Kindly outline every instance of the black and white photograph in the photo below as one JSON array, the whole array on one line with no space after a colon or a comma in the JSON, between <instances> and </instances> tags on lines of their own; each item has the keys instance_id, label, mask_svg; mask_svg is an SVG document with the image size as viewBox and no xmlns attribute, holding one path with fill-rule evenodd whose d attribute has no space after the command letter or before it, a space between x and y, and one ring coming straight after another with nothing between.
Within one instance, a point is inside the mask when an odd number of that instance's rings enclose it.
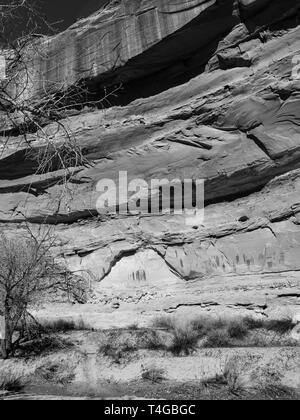
<instances>
[{"instance_id":1,"label":"black and white photograph","mask_svg":"<svg viewBox=\"0 0 300 420\"><path fill-rule=\"evenodd\" d=\"M300 0L0 0L0 401L98 401L100 415L130 418L177 416L198 417L203 413L202 401L300 400Z\"/></svg>"}]
</instances>

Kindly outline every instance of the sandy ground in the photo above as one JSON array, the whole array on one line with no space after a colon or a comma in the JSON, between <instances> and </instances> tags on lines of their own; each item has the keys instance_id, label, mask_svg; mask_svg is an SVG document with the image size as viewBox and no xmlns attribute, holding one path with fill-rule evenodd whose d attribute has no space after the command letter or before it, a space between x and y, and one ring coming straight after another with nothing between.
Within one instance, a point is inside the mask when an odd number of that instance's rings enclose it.
<instances>
[{"instance_id":1,"label":"sandy ground","mask_svg":"<svg viewBox=\"0 0 300 420\"><path fill-rule=\"evenodd\" d=\"M203 314L221 316L258 316L279 318L288 316L300 318L299 300L300 272L292 272L288 274L264 274L207 278L200 281L190 281L161 290L153 289L152 292L136 289L125 288L119 292L118 298L98 303L77 304L50 302L45 304L32 313L41 320L48 320L62 318L77 320L82 320L87 324L96 329L126 328L133 324L137 324L141 327L146 327L150 325L154 318L162 314L172 314L187 319ZM136 300L131 302L133 295Z\"/></svg>"},{"instance_id":2,"label":"sandy ground","mask_svg":"<svg viewBox=\"0 0 300 420\"><path fill-rule=\"evenodd\" d=\"M265 389L272 389L275 395L291 397L285 390L293 390L296 396L300 390L300 347L244 348L200 349L187 357L175 357L162 351L140 350L124 354L121 360L116 362L109 357L99 355L98 351L102 340L98 332L74 332L65 334L65 338L73 342L75 347L36 357L22 358L6 361L0 361L0 371L18 372L27 382L23 394L11 394L3 397L12 399L79 398L151 398L174 398L178 397L204 399L209 398L218 399L235 397L226 389L216 387L203 389L203 384L208 383L223 375L228 366L231 365L231 373L237 380L239 389L244 391L240 397L256 398L263 394ZM153 369L162 372L162 379L156 382L143 379L142 375L144 371Z\"/></svg>"}]
</instances>

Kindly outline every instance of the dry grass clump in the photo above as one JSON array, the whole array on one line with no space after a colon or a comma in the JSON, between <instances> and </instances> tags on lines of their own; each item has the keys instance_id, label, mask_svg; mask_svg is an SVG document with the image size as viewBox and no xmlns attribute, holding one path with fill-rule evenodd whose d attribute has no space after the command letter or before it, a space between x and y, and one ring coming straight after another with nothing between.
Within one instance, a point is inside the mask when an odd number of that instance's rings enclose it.
<instances>
[{"instance_id":1,"label":"dry grass clump","mask_svg":"<svg viewBox=\"0 0 300 420\"><path fill-rule=\"evenodd\" d=\"M233 357L226 361L225 366L224 366L222 375L227 386L231 392L236 392L242 389L243 385L242 384L242 379L243 367L237 357Z\"/></svg>"},{"instance_id":2,"label":"dry grass clump","mask_svg":"<svg viewBox=\"0 0 300 420\"><path fill-rule=\"evenodd\" d=\"M148 350L165 350L166 346L165 340L164 342L161 337L156 331L152 331L150 335L147 336L145 340L145 344L144 348Z\"/></svg>"},{"instance_id":3,"label":"dry grass clump","mask_svg":"<svg viewBox=\"0 0 300 420\"><path fill-rule=\"evenodd\" d=\"M65 339L62 335L70 331L89 331L93 329L87 325L81 320L77 321L65 319L59 319L47 321L40 323L33 319L26 324L26 328L19 326L19 330L24 332L24 336L20 341L14 355L20 357L36 356L41 354L54 352L68 349L74 346L71 340Z\"/></svg>"},{"instance_id":4,"label":"dry grass clump","mask_svg":"<svg viewBox=\"0 0 300 420\"><path fill-rule=\"evenodd\" d=\"M127 355L134 352L139 349L136 346L125 343L119 344L106 342L99 347L98 351L98 355L101 355L109 358L116 364L120 364L124 358L125 360Z\"/></svg>"},{"instance_id":5,"label":"dry grass clump","mask_svg":"<svg viewBox=\"0 0 300 420\"><path fill-rule=\"evenodd\" d=\"M287 334L293 329L295 325L294 325L292 317L287 317L280 319L257 319L249 317L245 317L247 318L244 318L244 322L248 329L251 330L264 329L268 331L272 331L274 332L282 335Z\"/></svg>"},{"instance_id":6,"label":"dry grass clump","mask_svg":"<svg viewBox=\"0 0 300 420\"><path fill-rule=\"evenodd\" d=\"M51 353L72 348L74 344L68 340L58 337L54 335L48 336L42 336L42 337L25 343L20 345L19 352L21 356L37 356L43 354Z\"/></svg>"},{"instance_id":7,"label":"dry grass clump","mask_svg":"<svg viewBox=\"0 0 300 420\"><path fill-rule=\"evenodd\" d=\"M43 321L41 325L42 330L48 334L53 333L65 333L69 331L87 331L91 330L93 331L92 327L88 326L81 318L77 321L70 319L66 319L60 318L55 320Z\"/></svg>"},{"instance_id":8,"label":"dry grass clump","mask_svg":"<svg viewBox=\"0 0 300 420\"><path fill-rule=\"evenodd\" d=\"M69 365L66 361L49 361L38 369L37 369L36 373L37 373L39 377L48 382L65 385L71 383L75 377L75 373L74 366Z\"/></svg>"},{"instance_id":9,"label":"dry grass clump","mask_svg":"<svg viewBox=\"0 0 300 420\"><path fill-rule=\"evenodd\" d=\"M287 317L279 320L267 320L264 325L267 330L272 331L278 334L282 335L287 334L291 332L295 326L291 317Z\"/></svg>"},{"instance_id":10,"label":"dry grass clump","mask_svg":"<svg viewBox=\"0 0 300 420\"><path fill-rule=\"evenodd\" d=\"M248 317L226 318L217 318L205 316L201 316L185 322L177 318L167 317L160 317L154 320L152 324L156 329L139 329L136 324L120 333L120 330L114 331L107 335L99 347L98 354L109 358L115 363L119 364L133 357L134 353L140 350L161 351L172 354L177 357L190 355L199 348L220 348L243 347L289 346L294 345L286 334L291 331L293 324L291 319L274 320L262 319L257 319Z\"/></svg>"},{"instance_id":11,"label":"dry grass clump","mask_svg":"<svg viewBox=\"0 0 300 420\"><path fill-rule=\"evenodd\" d=\"M134 331L138 331L139 329L138 323L135 323L131 324L128 328L128 330Z\"/></svg>"},{"instance_id":12,"label":"dry grass clump","mask_svg":"<svg viewBox=\"0 0 300 420\"><path fill-rule=\"evenodd\" d=\"M263 328L265 324L265 320L261 318L256 318L248 316L243 319L245 324L249 331L260 329L262 329Z\"/></svg>"},{"instance_id":13,"label":"dry grass clump","mask_svg":"<svg viewBox=\"0 0 300 420\"><path fill-rule=\"evenodd\" d=\"M203 347L231 347L233 340L242 340L247 336L248 332L247 326L242 319L232 319L212 318L201 316L181 325L178 320L170 318L159 318L152 324L160 327L164 326L172 335L172 344L164 348L176 355L188 355L197 349L199 340L204 340Z\"/></svg>"},{"instance_id":14,"label":"dry grass clump","mask_svg":"<svg viewBox=\"0 0 300 420\"><path fill-rule=\"evenodd\" d=\"M239 320L234 320L230 321L226 327L227 332L230 337L230 338L239 340L243 339L248 335L249 331L243 319Z\"/></svg>"},{"instance_id":15,"label":"dry grass clump","mask_svg":"<svg viewBox=\"0 0 300 420\"><path fill-rule=\"evenodd\" d=\"M155 318L153 321L152 325L154 328L168 330L173 330L177 327L177 323L176 319L171 317L165 316L160 316L162 317Z\"/></svg>"},{"instance_id":16,"label":"dry grass clump","mask_svg":"<svg viewBox=\"0 0 300 420\"><path fill-rule=\"evenodd\" d=\"M174 330L171 346L170 344L166 349L176 356L184 355L187 356L194 352L197 348L198 340L199 342L199 337L196 331L189 327L185 328L179 327Z\"/></svg>"},{"instance_id":17,"label":"dry grass clump","mask_svg":"<svg viewBox=\"0 0 300 420\"><path fill-rule=\"evenodd\" d=\"M228 333L228 331L222 329L218 329L216 330L212 330L207 333L205 342L202 347L211 348L224 348L231 347L231 342L230 337Z\"/></svg>"},{"instance_id":18,"label":"dry grass clump","mask_svg":"<svg viewBox=\"0 0 300 420\"><path fill-rule=\"evenodd\" d=\"M172 353L173 355L178 356L182 355L186 356L190 354L196 350L199 339L199 334L189 325L180 325L178 321L169 317L161 317L155 320L154 320L153 324L156 328L166 330L171 336L168 341L165 336L160 336L156 330L147 339L146 345L145 347L149 350L164 350Z\"/></svg>"},{"instance_id":19,"label":"dry grass clump","mask_svg":"<svg viewBox=\"0 0 300 420\"><path fill-rule=\"evenodd\" d=\"M112 360L113 363L118 364L127 359L130 354L133 353L139 349L139 339L138 334L134 331L131 332L131 334L124 333L117 331L113 331L108 334L103 340L98 349L98 356L102 356L107 357Z\"/></svg>"},{"instance_id":20,"label":"dry grass clump","mask_svg":"<svg viewBox=\"0 0 300 420\"><path fill-rule=\"evenodd\" d=\"M165 372L163 369L155 367L156 366L152 366L150 367L142 367L142 379L145 381L149 381L153 383L160 383L164 381L165 379Z\"/></svg>"},{"instance_id":21,"label":"dry grass clump","mask_svg":"<svg viewBox=\"0 0 300 420\"><path fill-rule=\"evenodd\" d=\"M228 391L232 393L236 393L240 392L243 388L243 379L242 381L243 367L237 355L226 360L221 373L212 378L207 379L201 383L204 385L216 385L223 386L227 387Z\"/></svg>"},{"instance_id":22,"label":"dry grass clump","mask_svg":"<svg viewBox=\"0 0 300 420\"><path fill-rule=\"evenodd\" d=\"M1 370L0 373L0 391L15 392L19 392L24 388L25 384L23 376L19 375L18 374L11 371L12 370L6 370L8 371Z\"/></svg>"},{"instance_id":23,"label":"dry grass clump","mask_svg":"<svg viewBox=\"0 0 300 420\"><path fill-rule=\"evenodd\" d=\"M285 318L277 320L267 319L259 319L248 317L224 318L217 318L205 316L201 316L189 321L184 324L175 318L167 317L160 317L153 322L154 327L166 329L172 336L172 344L168 346L163 343L156 343L154 347L159 348L163 347L175 355L187 355L197 349L199 340L202 341L201 346L207 348L238 347L246 347L257 346L262 347L270 345L275 346L287 345L285 346L296 345L286 336L290 333L294 326L292 318Z\"/></svg>"}]
</instances>

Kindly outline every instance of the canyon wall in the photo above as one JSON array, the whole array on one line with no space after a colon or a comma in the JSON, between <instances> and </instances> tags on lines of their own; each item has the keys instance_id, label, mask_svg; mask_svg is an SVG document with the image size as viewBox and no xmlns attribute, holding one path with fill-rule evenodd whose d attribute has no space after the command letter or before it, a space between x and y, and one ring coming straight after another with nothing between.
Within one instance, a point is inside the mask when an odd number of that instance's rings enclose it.
<instances>
[{"instance_id":1,"label":"canyon wall","mask_svg":"<svg viewBox=\"0 0 300 420\"><path fill-rule=\"evenodd\" d=\"M300 286L300 78L295 71L295 57L300 54L299 1L250 1L131 1L123 0L85 20L80 21L68 30L47 42L52 50L53 73L46 71L46 78L72 84L78 76L75 69L83 70L92 66L94 73L89 76L95 86L123 82L127 106L114 106L104 110L74 110L62 123L68 126L82 148L84 157L94 162L91 167L77 167L65 186L64 171L52 171L42 175L36 174L36 165L26 152L23 137L13 136L0 158L0 214L1 230L20 230L25 220L33 224L47 223L53 225L62 242L56 253L75 271L88 270L93 273L92 290L87 306L70 310L74 316L79 313L101 324L122 325L140 319L144 321L160 312L231 311L270 315L278 311L299 312ZM96 206L99 195L95 187L100 179L109 178L118 182L119 171L127 171L129 179L140 178L149 181L154 178L205 179L205 217L202 223L187 224L183 216L158 214L98 215ZM57 145L63 140L64 132L53 123L44 128ZM34 149L41 148L37 133L27 135ZM105 43L101 41L107 30L110 34Z\"/></svg>"},{"instance_id":2,"label":"canyon wall","mask_svg":"<svg viewBox=\"0 0 300 420\"><path fill-rule=\"evenodd\" d=\"M134 92L128 92L123 99L128 101L136 96L156 93L169 85L174 86L199 72L227 33L242 20L252 32L275 21L289 12L294 3L292 0L286 2L265 0L246 1L242 0L191 0L170 2L162 0L115 0L88 18L80 20L65 31L55 36L37 39L29 50L26 77L26 89L22 84L17 87L25 98L37 98L47 91L59 91L66 89L82 80L86 80L96 90L113 88L138 79L140 83L131 87ZM227 42L236 43L236 36Z\"/></svg>"}]
</instances>

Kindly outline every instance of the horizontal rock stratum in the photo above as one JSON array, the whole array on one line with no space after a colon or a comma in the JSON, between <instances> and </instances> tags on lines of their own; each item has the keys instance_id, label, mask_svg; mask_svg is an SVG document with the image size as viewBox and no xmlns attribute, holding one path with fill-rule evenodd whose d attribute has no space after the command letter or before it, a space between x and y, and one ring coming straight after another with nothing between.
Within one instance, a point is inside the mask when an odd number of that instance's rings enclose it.
<instances>
[{"instance_id":1,"label":"horizontal rock stratum","mask_svg":"<svg viewBox=\"0 0 300 420\"><path fill-rule=\"evenodd\" d=\"M62 83L72 84L78 77L77 69L84 72L95 64L91 78L96 87L123 81L126 106L112 106L104 111L97 109L74 110L61 122L68 126L82 148L85 157L94 162L92 167L78 167L65 187L63 171L50 171L42 175L35 174L36 166L26 152L22 137L12 137L0 160L0 218L2 229L21 229L24 221L52 224L63 242L57 251L74 271L89 270L94 276L89 304L97 304L97 314L88 306L81 309L96 322L105 313L104 322L121 325L132 322L143 313L143 321L160 311L191 313L195 311L242 311L268 315L279 310L299 311L300 294L300 78L295 71L296 58L300 53L299 1L295 0L251 1L127 1L112 2L109 8L79 22L68 30L47 42L52 49L53 71L45 75ZM109 215L98 218L96 182L104 178L118 179L119 171L128 171L129 178L181 178L205 179L205 219L202 225L187 226L182 217L169 215ZM64 135L53 122L44 128L58 145ZM42 147L37 133L27 135L36 151ZM101 37L109 33L104 45ZM74 317L82 310L74 309Z\"/></svg>"}]
</instances>

